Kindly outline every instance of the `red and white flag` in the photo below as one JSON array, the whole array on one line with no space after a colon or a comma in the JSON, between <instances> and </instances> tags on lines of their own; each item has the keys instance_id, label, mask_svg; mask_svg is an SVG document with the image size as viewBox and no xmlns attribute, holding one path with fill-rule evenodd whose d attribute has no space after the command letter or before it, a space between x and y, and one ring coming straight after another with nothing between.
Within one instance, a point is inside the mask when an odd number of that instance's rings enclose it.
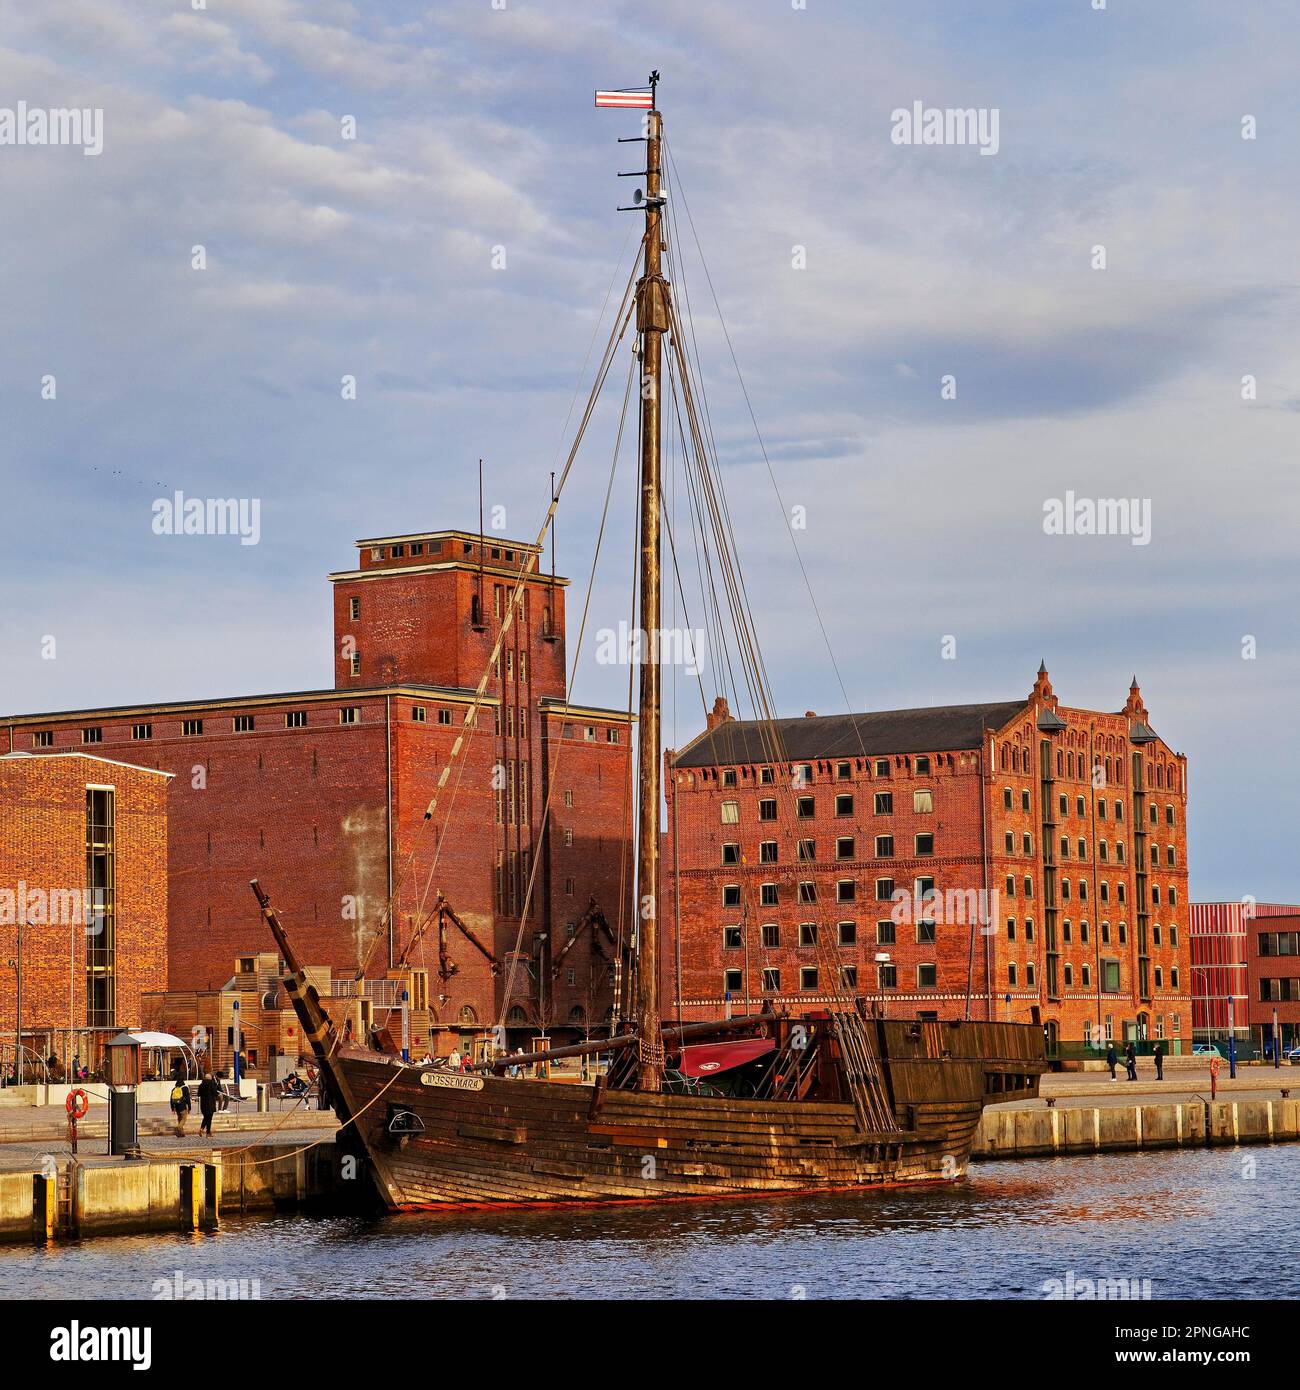
<instances>
[{"instance_id":1,"label":"red and white flag","mask_svg":"<svg viewBox=\"0 0 1300 1390\"><path fill-rule=\"evenodd\" d=\"M652 109L652 93L648 90L597 90L595 94L595 106L628 109Z\"/></svg>"}]
</instances>

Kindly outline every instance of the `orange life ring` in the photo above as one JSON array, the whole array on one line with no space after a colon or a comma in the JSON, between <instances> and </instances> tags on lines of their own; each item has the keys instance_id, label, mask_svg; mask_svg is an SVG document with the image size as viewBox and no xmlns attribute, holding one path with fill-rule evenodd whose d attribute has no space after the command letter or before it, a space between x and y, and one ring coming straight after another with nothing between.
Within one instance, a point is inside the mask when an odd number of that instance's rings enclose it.
<instances>
[{"instance_id":1,"label":"orange life ring","mask_svg":"<svg viewBox=\"0 0 1300 1390\"><path fill-rule=\"evenodd\" d=\"M87 1092L83 1089L77 1088L69 1092L65 1104L68 1115L73 1119L79 1120L87 1114L90 1102Z\"/></svg>"}]
</instances>

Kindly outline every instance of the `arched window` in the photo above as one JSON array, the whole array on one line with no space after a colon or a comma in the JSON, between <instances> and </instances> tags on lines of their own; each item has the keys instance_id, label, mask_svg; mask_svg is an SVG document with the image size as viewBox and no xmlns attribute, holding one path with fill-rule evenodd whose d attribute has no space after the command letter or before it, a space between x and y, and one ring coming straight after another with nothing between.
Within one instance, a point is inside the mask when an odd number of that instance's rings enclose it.
<instances>
[{"instance_id":1,"label":"arched window","mask_svg":"<svg viewBox=\"0 0 1300 1390\"><path fill-rule=\"evenodd\" d=\"M516 1005L509 1010L507 1018L507 1022L512 1025L523 1025L527 1023L527 1016L522 1006Z\"/></svg>"},{"instance_id":2,"label":"arched window","mask_svg":"<svg viewBox=\"0 0 1300 1390\"><path fill-rule=\"evenodd\" d=\"M585 1021L585 1008L580 1004L575 1004L570 1011L569 1016L570 1023L581 1024Z\"/></svg>"},{"instance_id":3,"label":"arched window","mask_svg":"<svg viewBox=\"0 0 1300 1390\"><path fill-rule=\"evenodd\" d=\"M458 1014L458 1021L462 1024L471 1025L476 1024L478 1020L476 1011L472 1005L466 1004L461 1007Z\"/></svg>"}]
</instances>

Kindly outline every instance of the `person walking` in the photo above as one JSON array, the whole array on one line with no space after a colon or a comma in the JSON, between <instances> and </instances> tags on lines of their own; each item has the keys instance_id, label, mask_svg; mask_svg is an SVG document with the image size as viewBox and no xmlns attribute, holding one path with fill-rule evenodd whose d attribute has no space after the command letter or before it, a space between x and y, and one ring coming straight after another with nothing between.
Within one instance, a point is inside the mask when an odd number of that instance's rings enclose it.
<instances>
[{"instance_id":1,"label":"person walking","mask_svg":"<svg viewBox=\"0 0 1300 1390\"><path fill-rule=\"evenodd\" d=\"M191 1106L190 1092L188 1086L183 1078L175 1079L170 1095L170 1106L176 1118L176 1137L184 1137L186 1121L190 1112Z\"/></svg>"},{"instance_id":2,"label":"person walking","mask_svg":"<svg viewBox=\"0 0 1300 1390\"><path fill-rule=\"evenodd\" d=\"M1106 1055L1106 1062L1109 1068L1110 1078L1116 1080L1117 1053L1113 1041L1108 1044Z\"/></svg>"},{"instance_id":3,"label":"person walking","mask_svg":"<svg viewBox=\"0 0 1300 1390\"><path fill-rule=\"evenodd\" d=\"M448 1066L451 1071L460 1071L461 1067L461 1055L457 1046L454 1046L448 1058Z\"/></svg>"},{"instance_id":4,"label":"person walking","mask_svg":"<svg viewBox=\"0 0 1300 1390\"><path fill-rule=\"evenodd\" d=\"M220 1089L210 1071L204 1073L198 1089L198 1097L201 1116L200 1135L212 1136L212 1120L220 1099Z\"/></svg>"},{"instance_id":5,"label":"person walking","mask_svg":"<svg viewBox=\"0 0 1300 1390\"><path fill-rule=\"evenodd\" d=\"M1163 1081L1163 1071L1164 1055L1163 1042L1158 1041L1154 1050L1154 1059L1156 1071L1157 1081Z\"/></svg>"},{"instance_id":6,"label":"person walking","mask_svg":"<svg viewBox=\"0 0 1300 1390\"><path fill-rule=\"evenodd\" d=\"M1136 1049L1134 1043L1130 1040L1125 1049L1125 1055L1128 1078L1131 1081L1137 1081L1137 1068Z\"/></svg>"}]
</instances>

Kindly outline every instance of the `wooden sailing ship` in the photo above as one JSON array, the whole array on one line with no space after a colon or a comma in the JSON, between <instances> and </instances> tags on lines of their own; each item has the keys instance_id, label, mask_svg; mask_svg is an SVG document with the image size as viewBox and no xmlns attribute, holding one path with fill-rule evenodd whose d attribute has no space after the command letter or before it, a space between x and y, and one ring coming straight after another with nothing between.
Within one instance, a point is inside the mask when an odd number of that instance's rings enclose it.
<instances>
[{"instance_id":1,"label":"wooden sailing ship","mask_svg":"<svg viewBox=\"0 0 1300 1390\"><path fill-rule=\"evenodd\" d=\"M711 1022L664 1024L659 997L657 912L660 883L660 664L655 642L646 642L639 658L636 848L637 919L631 1006L614 1037L528 1055L502 1054L464 1074L440 1064L414 1064L341 1036L305 975L297 952L256 879L252 886L289 972L284 983L341 1124L340 1142L364 1156L382 1202L393 1211L478 1204L684 1199L866 1188L961 1178L985 1103L1033 1097L1046 1061L1041 1027L990 1022L885 1019L847 995L819 1013L801 1017L765 1012ZM653 74L647 95L600 103L646 108L643 259L635 294L636 353L641 363L639 628L658 634L661 608L661 383L665 336L681 331L663 269L662 122ZM554 1059L600 1052L612 1060L591 1086L505 1074Z\"/></svg>"}]
</instances>

